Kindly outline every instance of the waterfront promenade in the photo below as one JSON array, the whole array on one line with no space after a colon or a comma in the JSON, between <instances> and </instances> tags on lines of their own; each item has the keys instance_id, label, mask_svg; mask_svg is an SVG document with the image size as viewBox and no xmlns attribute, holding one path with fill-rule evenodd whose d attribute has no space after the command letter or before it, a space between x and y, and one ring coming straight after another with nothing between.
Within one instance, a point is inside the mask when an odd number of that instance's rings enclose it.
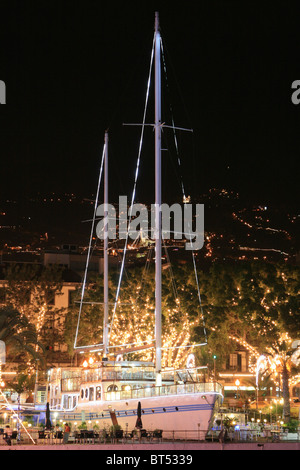
<instances>
[{"instance_id":1,"label":"waterfront promenade","mask_svg":"<svg viewBox=\"0 0 300 470\"><path fill-rule=\"evenodd\" d=\"M138 434L129 432L114 435L84 430L69 433L68 444L64 443L63 432L43 431L36 429L30 429L30 433L22 429L19 438L15 430L9 445L4 433L0 434L0 450L44 450L48 451L53 450L74 451L87 450L102 451L102 453L120 452L128 453L133 452L174 453L184 452L185 453L203 450L213 451L228 450L300 450L300 433L289 433L274 429L266 430L252 429L230 432L225 436L217 430L212 431L207 438L207 431L194 433L191 431L179 432L185 435L185 439L176 438L176 431L165 431L158 434L154 432L146 432Z\"/></svg>"}]
</instances>

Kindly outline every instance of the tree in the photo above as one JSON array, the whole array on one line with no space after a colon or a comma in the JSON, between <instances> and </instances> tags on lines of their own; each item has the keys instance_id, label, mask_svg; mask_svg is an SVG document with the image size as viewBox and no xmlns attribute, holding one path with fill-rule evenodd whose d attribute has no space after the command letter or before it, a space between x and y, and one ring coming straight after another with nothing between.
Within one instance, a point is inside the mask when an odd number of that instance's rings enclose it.
<instances>
[{"instance_id":1,"label":"tree","mask_svg":"<svg viewBox=\"0 0 300 470\"><path fill-rule=\"evenodd\" d=\"M208 342L212 352L221 344L224 355L230 350L232 342L232 336L246 341L259 350L264 351L265 347L270 347L278 341L283 333L287 333L293 338L300 328L299 307L300 275L299 267L286 265L257 262L244 262L231 264L214 263L207 273L199 273L200 284L205 321L208 334ZM194 336L197 341L197 330Z\"/></svg>"},{"instance_id":2,"label":"tree","mask_svg":"<svg viewBox=\"0 0 300 470\"><path fill-rule=\"evenodd\" d=\"M5 342L8 357L10 358L11 362L21 362L26 363L29 359L34 361L38 360L42 361L43 357L42 354L44 350L43 345L38 340L36 329L28 320L28 319L17 310L11 307L0 308L0 340Z\"/></svg>"},{"instance_id":3,"label":"tree","mask_svg":"<svg viewBox=\"0 0 300 470\"><path fill-rule=\"evenodd\" d=\"M117 273L111 271L109 283L110 305L109 322L112 326L110 334L110 345L118 345L122 344L140 346L153 346L155 325L155 305L154 270L152 266L146 270L140 267L131 268L127 270L122 283L119 303L114 311L114 304L117 281ZM192 328L201 321L193 294L197 290L187 273L185 268L178 268L176 273L171 272L167 269L163 271L162 294L162 341L163 345L162 362L163 366L176 367L184 365L190 350L184 346L190 344ZM78 333L78 345L98 344L102 341L103 309L103 282L102 278L91 276L86 287L84 302L95 302L95 304L83 304ZM65 338L69 345L73 347L78 313L78 304L75 304L66 317L65 330ZM141 359L154 360L154 347L133 354ZM178 287L173 283L175 277L179 278ZM78 292L77 302L80 297L80 290Z\"/></svg>"},{"instance_id":4,"label":"tree","mask_svg":"<svg viewBox=\"0 0 300 470\"><path fill-rule=\"evenodd\" d=\"M22 393L27 392L33 391L34 387L34 377L32 374L31 376L26 374L18 374L13 382L7 382L7 384L6 384L10 389L14 390L17 394L18 411L18 415L19 415L21 408L21 404L20 400L21 396ZM18 438L19 442L21 440L20 427L20 421L18 418L17 422Z\"/></svg>"},{"instance_id":5,"label":"tree","mask_svg":"<svg viewBox=\"0 0 300 470\"><path fill-rule=\"evenodd\" d=\"M243 346L250 351L256 359L262 358L260 371L262 378L272 379L277 387L281 390L283 399L283 416L286 423L290 420L290 395L289 388L290 390L291 372L294 364L299 366L298 362L293 361L293 353L295 356L295 350L291 347L292 343L292 340L288 338L286 334L283 334L278 340L277 342L266 348L263 354L244 341L243 342ZM239 338L231 336L231 339L239 343ZM257 373L256 364L253 367L253 372ZM263 385L266 386L266 380ZM300 356L298 353L296 357Z\"/></svg>"},{"instance_id":6,"label":"tree","mask_svg":"<svg viewBox=\"0 0 300 470\"><path fill-rule=\"evenodd\" d=\"M248 345L250 353L250 366L254 370L258 356L266 351L270 356L272 348L282 341L282 335L287 334L292 338L294 333L299 331L300 323L298 312L300 279L299 268L295 266L257 262L244 262L227 263L214 262L208 271L198 271L201 299L200 306L193 270L187 265L163 270L162 291L163 305L162 303L163 345L164 349L162 362L164 366L184 364L187 356L191 352L190 348L174 348L178 346L207 343L207 348L195 348L200 364L213 365L212 355L217 352L217 365L223 364L229 354L235 350L238 344L244 347ZM154 324L155 298L153 268L129 267L123 280L118 304L113 318L113 307L117 281L117 272L111 272L109 284L110 302L110 322L112 326L110 340L110 345L136 343L140 345L151 342L154 337ZM85 304L83 308L78 336L80 345L100 343L102 338L103 306L98 303L103 301L103 289L102 278L91 278L86 289L86 301L97 302L93 305ZM70 311L66 322L65 329L69 344L73 347L78 311L78 303L75 310ZM143 352L142 358L153 359L153 349Z\"/></svg>"},{"instance_id":7,"label":"tree","mask_svg":"<svg viewBox=\"0 0 300 470\"><path fill-rule=\"evenodd\" d=\"M35 328L38 339L46 345L52 345L54 341L58 343L62 341L62 325L59 327L60 319L61 309L55 308L54 303L55 295L60 295L62 286L62 269L58 266L49 266L43 267L39 265L12 265L7 268L5 274L6 284L5 288L6 300L6 305L10 306L19 311L22 318L26 318Z\"/></svg>"},{"instance_id":8,"label":"tree","mask_svg":"<svg viewBox=\"0 0 300 470\"><path fill-rule=\"evenodd\" d=\"M291 345L292 341L286 338L280 342L277 342L277 344L273 345L273 357L275 360L276 367L275 371L278 371L278 373L281 374L282 390L283 404L283 416L286 423L290 420L290 399L289 384L290 376L292 368L292 360L291 360L293 352Z\"/></svg>"}]
</instances>

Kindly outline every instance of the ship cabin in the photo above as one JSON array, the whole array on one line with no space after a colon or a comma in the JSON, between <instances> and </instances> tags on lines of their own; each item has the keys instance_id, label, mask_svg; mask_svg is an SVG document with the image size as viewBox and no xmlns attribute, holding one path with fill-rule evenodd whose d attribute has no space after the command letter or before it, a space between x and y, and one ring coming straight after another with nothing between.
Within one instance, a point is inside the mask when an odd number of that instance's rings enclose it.
<instances>
[{"instance_id":1,"label":"ship cabin","mask_svg":"<svg viewBox=\"0 0 300 470\"><path fill-rule=\"evenodd\" d=\"M83 408L87 408L92 405L96 405L105 402L124 400L132 398L137 398L145 396L152 396L157 394L155 367L152 362L132 361L102 361L83 367L51 368L48 373L49 395L50 410L73 411L79 405ZM197 381L192 370L188 370L176 371L176 377L173 370L165 370L162 374L162 388L169 387L175 383L180 383L193 382Z\"/></svg>"},{"instance_id":2,"label":"ship cabin","mask_svg":"<svg viewBox=\"0 0 300 470\"><path fill-rule=\"evenodd\" d=\"M155 386L155 370L153 362L127 361L101 361L85 367L54 368L49 371L48 381L49 383L49 401L51 410L61 410L70 411L75 409L79 404L85 406L104 402L131 398L133 391L147 387Z\"/></svg>"}]
</instances>

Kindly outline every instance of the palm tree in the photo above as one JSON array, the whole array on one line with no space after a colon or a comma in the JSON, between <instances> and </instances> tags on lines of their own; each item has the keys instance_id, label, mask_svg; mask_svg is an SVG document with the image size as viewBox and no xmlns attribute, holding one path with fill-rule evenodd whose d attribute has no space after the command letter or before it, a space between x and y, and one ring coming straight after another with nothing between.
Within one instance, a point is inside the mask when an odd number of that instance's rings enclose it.
<instances>
[{"instance_id":1,"label":"palm tree","mask_svg":"<svg viewBox=\"0 0 300 470\"><path fill-rule=\"evenodd\" d=\"M20 397L21 399L21 394L27 391L32 391L34 388L35 378L36 377L25 374L23 374L22 373L17 375L16 380L12 382L7 382L8 387L16 392L18 396L17 400L18 406L18 415L19 415L21 408L21 404ZM20 429L20 422L18 419L17 424L18 438L19 442L21 440Z\"/></svg>"},{"instance_id":2,"label":"palm tree","mask_svg":"<svg viewBox=\"0 0 300 470\"><path fill-rule=\"evenodd\" d=\"M253 403L255 399L256 406L256 410L258 407L258 402L260 398L263 402L263 400L269 398L267 397L272 398L270 392L270 391L274 386L274 381L270 373L268 376L266 373L262 378L262 376L258 377L260 378L257 385L255 377L250 377L246 379L243 380L243 383L248 386L253 388ZM257 393L256 398L255 395L255 390ZM246 394L245 397L247 396Z\"/></svg>"},{"instance_id":3,"label":"palm tree","mask_svg":"<svg viewBox=\"0 0 300 470\"><path fill-rule=\"evenodd\" d=\"M283 413L284 421L287 422L290 420L290 400L289 381L291 373L292 366L292 362L291 358L293 351L291 348L291 341L283 341L272 346L274 353L273 357L276 361L277 365L277 369L280 375L281 379L282 392L283 402Z\"/></svg>"},{"instance_id":4,"label":"palm tree","mask_svg":"<svg viewBox=\"0 0 300 470\"><path fill-rule=\"evenodd\" d=\"M287 338L286 335L282 335L280 339L272 344L264 353L266 360L266 364L265 371L262 371L262 375L267 376L268 380L272 380L279 383L281 389L283 401L283 416L286 423L290 420L290 402L289 381L291 377L291 372L293 360L293 353L295 354L294 350L291 346L292 341ZM247 342L243 341L243 346L254 354L258 359L260 355L257 349L250 346ZM229 337L239 343L239 338L231 336Z\"/></svg>"},{"instance_id":5,"label":"palm tree","mask_svg":"<svg viewBox=\"0 0 300 470\"><path fill-rule=\"evenodd\" d=\"M35 360L43 360L41 353L44 349L42 344L38 340L36 330L34 325L30 324L26 317L17 310L10 306L0 308L0 338L6 345L7 354L10 358L11 361L24 362L24 354Z\"/></svg>"}]
</instances>

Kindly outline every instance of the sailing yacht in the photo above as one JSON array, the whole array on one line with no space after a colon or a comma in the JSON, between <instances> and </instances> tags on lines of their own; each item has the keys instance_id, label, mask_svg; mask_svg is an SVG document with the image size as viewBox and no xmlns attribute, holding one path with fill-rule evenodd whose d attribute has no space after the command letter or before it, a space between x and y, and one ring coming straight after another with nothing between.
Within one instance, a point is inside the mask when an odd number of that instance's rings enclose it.
<instances>
[{"instance_id":1,"label":"sailing yacht","mask_svg":"<svg viewBox=\"0 0 300 470\"><path fill-rule=\"evenodd\" d=\"M162 330L161 315L162 293L161 289L162 267L161 263L162 243L162 232L160 208L161 204L161 85L161 43L158 12L155 16L154 50L155 68L155 180L156 226L157 234L155 241L155 342L155 363L142 361L127 361L118 356L116 360L109 360L108 283L108 237L104 237L104 306L103 343L100 349L104 352L101 361L91 362L86 360L81 367L52 368L48 373L50 410L54 413L55 419L71 422L89 421L91 427L96 424L101 428L117 422L123 429L132 429L136 426L138 405L140 407L143 427L149 431L159 429L166 433L171 432L177 438L186 437L186 431L193 432L199 437L199 431L207 433L212 425L214 415L222 402L223 397L221 385L215 382L201 380L201 367L190 367L178 370L162 368ZM108 132L105 132L104 147L104 204L108 202ZM99 351L99 345L93 348L83 348L78 352Z\"/></svg>"}]
</instances>

